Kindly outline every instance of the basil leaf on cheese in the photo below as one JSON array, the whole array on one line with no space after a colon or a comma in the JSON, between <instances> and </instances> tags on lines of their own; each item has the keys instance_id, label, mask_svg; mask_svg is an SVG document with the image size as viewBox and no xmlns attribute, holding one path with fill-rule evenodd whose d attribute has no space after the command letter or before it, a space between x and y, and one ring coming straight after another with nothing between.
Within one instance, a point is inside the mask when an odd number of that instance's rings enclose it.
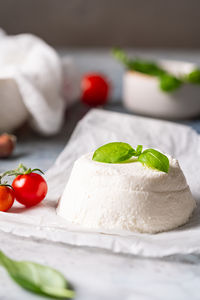
<instances>
[{"instance_id":1,"label":"basil leaf on cheese","mask_svg":"<svg viewBox=\"0 0 200 300\"><path fill-rule=\"evenodd\" d=\"M156 150L152 149L147 149L140 154L138 158L138 161L144 164L148 167L150 167L154 169L156 169L163 172L168 173L169 169L169 159L163 154Z\"/></svg>"},{"instance_id":2,"label":"basil leaf on cheese","mask_svg":"<svg viewBox=\"0 0 200 300\"><path fill-rule=\"evenodd\" d=\"M136 154L136 152L129 144L121 142L114 142L103 145L94 152L93 157L92 159L95 161L107 163L119 163L124 161L130 158Z\"/></svg>"}]
</instances>

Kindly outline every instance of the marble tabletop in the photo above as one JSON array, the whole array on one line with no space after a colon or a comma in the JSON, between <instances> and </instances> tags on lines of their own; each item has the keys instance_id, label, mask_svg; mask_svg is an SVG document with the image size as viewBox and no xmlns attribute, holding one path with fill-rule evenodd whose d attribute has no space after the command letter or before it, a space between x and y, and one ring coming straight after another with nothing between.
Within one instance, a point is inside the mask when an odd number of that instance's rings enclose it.
<instances>
[{"instance_id":1,"label":"marble tabletop","mask_svg":"<svg viewBox=\"0 0 200 300\"><path fill-rule=\"evenodd\" d=\"M1 249L8 255L18 260L30 260L54 267L62 272L72 283L76 291L76 299L83 300L141 300L158 299L175 300L200 299L199 287L200 285L200 255L179 255L166 257L161 259L115 254L98 249L68 246L58 243L18 237L11 233L8 234L0 231L0 237ZM53 137L46 138L36 135L27 125L20 129L16 132L18 139L16 151L10 159L0 160L0 172L16 166L21 161L31 167L37 167L46 170L50 167L67 142L77 122L87 113L88 109L80 104L76 104L66 111L65 122L62 129L59 134ZM90 70L92 65L98 67L104 62L106 72L110 74L116 84L120 84L120 75L122 71L119 66L114 65L110 59L110 70L108 65L109 60L104 52L93 52L93 60L91 59L92 55L85 51L81 57L80 51L74 51L70 50L68 53L76 58L82 66L83 71L89 68L86 62L90 61ZM11 281L4 269L0 268L0 299L4 300L39 299L45 299L29 293L23 290ZM126 112L118 101L114 100L120 98L120 88L115 88L115 95L110 104L105 107L105 109ZM200 122L198 119L184 122L200 132ZM200 62L200 57L199 53L191 53L191 57L187 51L184 57L188 56L188 60ZM161 56L163 55L167 56L167 52L163 53L159 52ZM174 52L174 56L178 56L179 52ZM179 57L183 57L185 53L181 53ZM116 75L116 68L120 73ZM173 55L168 52L168 56Z\"/></svg>"}]
</instances>

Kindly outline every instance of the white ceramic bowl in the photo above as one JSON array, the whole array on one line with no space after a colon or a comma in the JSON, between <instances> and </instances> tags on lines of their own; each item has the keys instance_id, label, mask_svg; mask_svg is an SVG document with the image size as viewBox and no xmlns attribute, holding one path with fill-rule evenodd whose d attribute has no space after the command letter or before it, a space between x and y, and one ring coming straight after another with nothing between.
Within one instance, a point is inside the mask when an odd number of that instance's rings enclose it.
<instances>
[{"instance_id":1,"label":"white ceramic bowl","mask_svg":"<svg viewBox=\"0 0 200 300\"><path fill-rule=\"evenodd\" d=\"M180 119L191 118L200 115L200 85L190 84L183 84L180 88L173 92L168 93L160 90L158 79L155 77L132 71L128 71L124 74L123 83L123 100L124 106L133 112L145 115L162 118L175 119ZM175 61L161 61L160 64L165 69L175 75L184 75L195 69L195 65L191 63Z\"/></svg>"}]
</instances>

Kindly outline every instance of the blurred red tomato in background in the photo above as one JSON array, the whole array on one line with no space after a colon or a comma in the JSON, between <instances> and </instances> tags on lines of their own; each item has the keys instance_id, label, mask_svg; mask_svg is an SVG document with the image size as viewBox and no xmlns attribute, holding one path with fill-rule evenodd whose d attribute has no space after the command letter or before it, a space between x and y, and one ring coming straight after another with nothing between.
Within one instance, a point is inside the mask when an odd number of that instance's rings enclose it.
<instances>
[{"instance_id":1,"label":"blurred red tomato in background","mask_svg":"<svg viewBox=\"0 0 200 300\"><path fill-rule=\"evenodd\" d=\"M110 89L110 85L109 85L108 81L104 75L96 73L92 73L84 75L81 81L81 100L86 104L90 106L96 106L105 104L107 102Z\"/></svg>"}]
</instances>

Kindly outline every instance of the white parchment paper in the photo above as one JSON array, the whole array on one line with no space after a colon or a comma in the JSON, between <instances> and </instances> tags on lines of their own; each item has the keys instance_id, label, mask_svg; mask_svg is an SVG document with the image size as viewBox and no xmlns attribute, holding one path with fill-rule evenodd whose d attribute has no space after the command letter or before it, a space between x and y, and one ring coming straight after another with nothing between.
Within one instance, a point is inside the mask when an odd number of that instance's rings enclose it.
<instances>
[{"instance_id":1,"label":"white parchment paper","mask_svg":"<svg viewBox=\"0 0 200 300\"><path fill-rule=\"evenodd\" d=\"M48 199L38 206L31 209L25 209L20 206L14 206L9 213L0 213L0 230L1 230L25 237L36 239L45 239L50 241L79 246L94 247L102 248L116 252L149 256L159 256L160 257L173 254L200 253L200 172L199 168L200 164L200 138L198 134L189 127L169 122L162 121L94 109L89 112L78 124L69 142L54 164L47 173L47 177L49 188ZM58 200L68 180L74 161L81 155L87 152L95 150L99 146L110 141L121 141L130 143L133 147L139 144L142 144L148 147L154 147L170 154L179 159L180 164L192 191L193 195L197 202L197 208L187 225L171 231L153 235L125 232L100 232L86 231L74 225L68 223L57 215L55 210L57 205Z\"/></svg>"}]
</instances>

